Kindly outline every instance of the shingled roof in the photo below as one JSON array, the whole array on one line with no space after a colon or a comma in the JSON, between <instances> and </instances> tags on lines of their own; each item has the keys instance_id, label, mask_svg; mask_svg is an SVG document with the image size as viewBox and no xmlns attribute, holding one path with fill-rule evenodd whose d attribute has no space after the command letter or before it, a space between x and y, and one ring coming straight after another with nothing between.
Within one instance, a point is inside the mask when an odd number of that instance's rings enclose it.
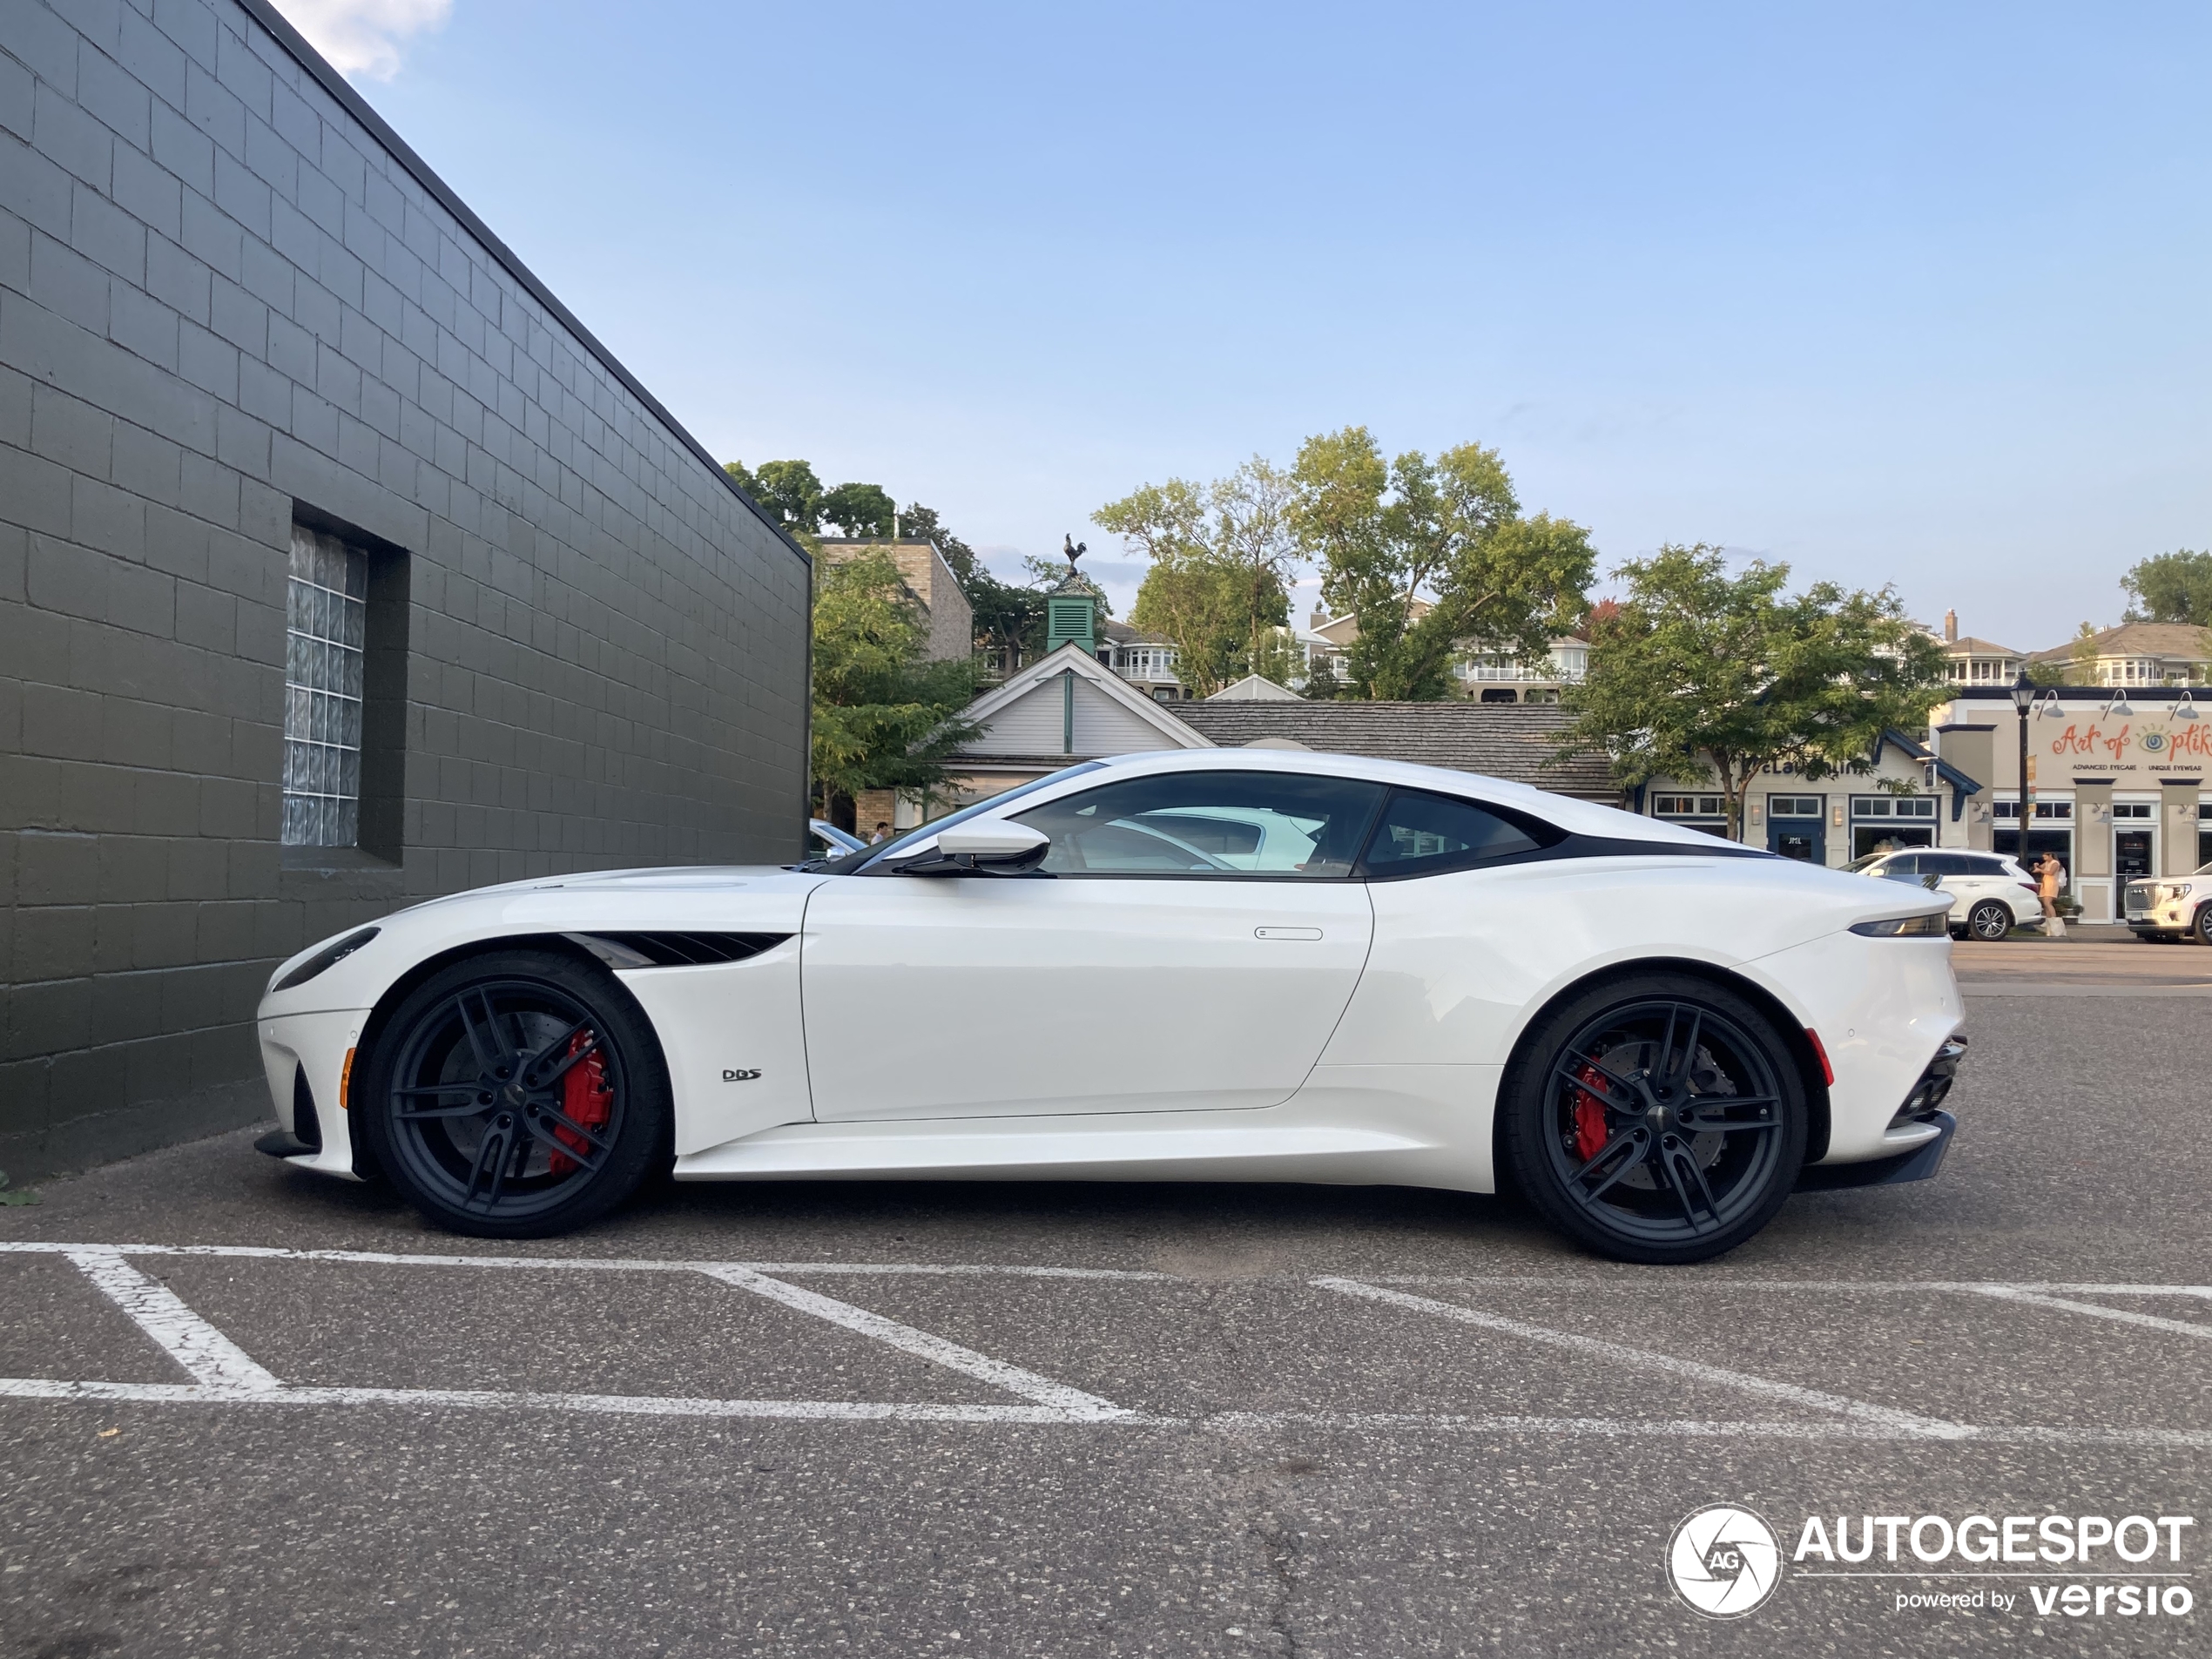
<instances>
[{"instance_id":1,"label":"shingled roof","mask_svg":"<svg viewBox=\"0 0 2212 1659\"><path fill-rule=\"evenodd\" d=\"M1220 747L1244 746L1262 739L1290 740L1311 750L1405 761L1486 774L1582 799L1617 805L1622 794L1603 754L1583 754L1554 764L1550 758L1567 718L1557 706L1460 702L1274 702L1200 700L1168 705L1172 715Z\"/></svg>"}]
</instances>

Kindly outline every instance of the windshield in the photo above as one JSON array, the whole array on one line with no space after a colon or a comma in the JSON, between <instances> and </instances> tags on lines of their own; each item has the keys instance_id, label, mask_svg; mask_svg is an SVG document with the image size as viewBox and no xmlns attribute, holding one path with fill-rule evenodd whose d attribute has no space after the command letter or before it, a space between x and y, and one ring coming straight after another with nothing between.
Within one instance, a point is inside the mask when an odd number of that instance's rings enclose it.
<instances>
[{"instance_id":1,"label":"windshield","mask_svg":"<svg viewBox=\"0 0 2212 1659\"><path fill-rule=\"evenodd\" d=\"M1104 762L1090 759L985 799L909 831L892 840L839 858L813 862L804 867L811 872L845 875L858 873L865 867L880 867L881 861L899 858L917 841L1010 801L1019 799L1065 779L1104 767Z\"/></svg>"}]
</instances>

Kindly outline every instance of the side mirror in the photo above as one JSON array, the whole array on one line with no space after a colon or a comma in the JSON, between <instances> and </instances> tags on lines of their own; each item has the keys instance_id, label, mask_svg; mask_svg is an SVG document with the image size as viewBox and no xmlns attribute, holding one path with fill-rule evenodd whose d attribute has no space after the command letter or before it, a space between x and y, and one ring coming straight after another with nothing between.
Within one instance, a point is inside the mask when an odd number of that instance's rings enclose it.
<instances>
[{"instance_id":1,"label":"side mirror","mask_svg":"<svg viewBox=\"0 0 2212 1659\"><path fill-rule=\"evenodd\" d=\"M948 827L937 836L934 848L896 867L899 873L1015 875L1031 872L1042 863L1052 847L1049 837L1026 825L1003 820L973 820Z\"/></svg>"}]
</instances>

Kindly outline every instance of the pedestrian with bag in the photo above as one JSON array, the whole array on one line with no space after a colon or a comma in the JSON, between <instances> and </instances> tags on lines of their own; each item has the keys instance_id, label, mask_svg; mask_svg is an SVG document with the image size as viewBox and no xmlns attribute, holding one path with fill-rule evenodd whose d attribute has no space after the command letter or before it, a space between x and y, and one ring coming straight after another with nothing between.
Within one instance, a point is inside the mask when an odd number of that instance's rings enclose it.
<instances>
[{"instance_id":1,"label":"pedestrian with bag","mask_svg":"<svg viewBox=\"0 0 2212 1659\"><path fill-rule=\"evenodd\" d=\"M2061 940L2066 937L2065 923L2057 908L2057 902L2065 878L2065 867L2054 853L2047 849L2034 867L2039 884L2039 896L2045 921L2046 938Z\"/></svg>"}]
</instances>

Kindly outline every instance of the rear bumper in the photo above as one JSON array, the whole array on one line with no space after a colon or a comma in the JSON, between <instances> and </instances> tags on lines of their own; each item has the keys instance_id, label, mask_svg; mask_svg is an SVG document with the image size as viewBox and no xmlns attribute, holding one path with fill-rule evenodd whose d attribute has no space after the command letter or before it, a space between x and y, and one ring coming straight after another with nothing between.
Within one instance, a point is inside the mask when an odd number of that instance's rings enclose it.
<instances>
[{"instance_id":1,"label":"rear bumper","mask_svg":"<svg viewBox=\"0 0 2212 1659\"><path fill-rule=\"evenodd\" d=\"M1895 1113L1884 1136L1885 1143L1896 1143L1900 1149L1890 1156L1852 1163L1808 1165L1801 1173L1797 1190L1813 1190L1899 1184L1932 1178L1939 1172L1958 1125L1954 1116L1943 1109L1967 1049L1966 1038L1955 1034L1945 1041Z\"/></svg>"},{"instance_id":2,"label":"rear bumper","mask_svg":"<svg viewBox=\"0 0 2212 1659\"><path fill-rule=\"evenodd\" d=\"M1892 1157L1848 1164L1806 1165L1795 1188L1797 1191L1824 1190L1906 1183L1932 1178L1939 1171L1958 1124L1953 1115L1938 1110L1928 1119L1936 1135L1918 1147Z\"/></svg>"}]
</instances>

